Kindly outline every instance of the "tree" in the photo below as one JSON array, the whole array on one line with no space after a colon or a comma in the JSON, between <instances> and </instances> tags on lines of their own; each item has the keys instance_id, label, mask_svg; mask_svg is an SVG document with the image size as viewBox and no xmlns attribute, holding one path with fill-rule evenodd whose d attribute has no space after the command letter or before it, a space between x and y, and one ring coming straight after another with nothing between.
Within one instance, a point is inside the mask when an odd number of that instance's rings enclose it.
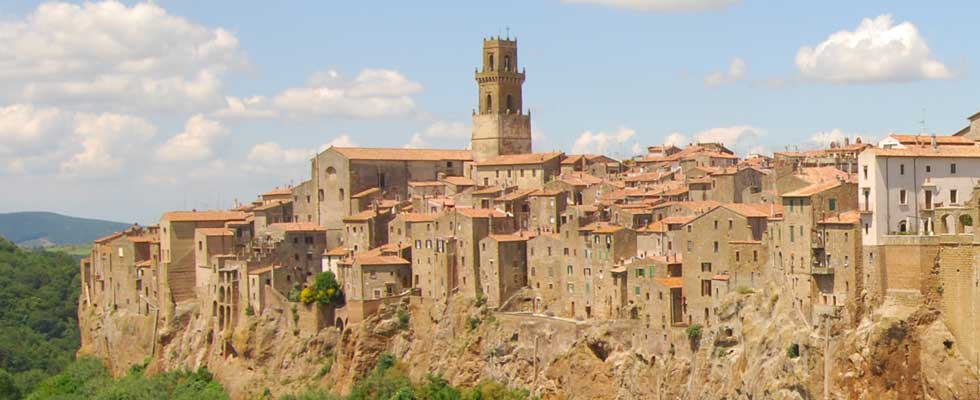
<instances>
[{"instance_id":1,"label":"tree","mask_svg":"<svg viewBox=\"0 0 980 400\"><path fill-rule=\"evenodd\" d=\"M303 290L300 294L300 298L305 304L309 304L315 302L326 305L336 302L341 302L343 298L343 294L334 274L330 271L325 271L316 275L313 285Z\"/></svg>"}]
</instances>

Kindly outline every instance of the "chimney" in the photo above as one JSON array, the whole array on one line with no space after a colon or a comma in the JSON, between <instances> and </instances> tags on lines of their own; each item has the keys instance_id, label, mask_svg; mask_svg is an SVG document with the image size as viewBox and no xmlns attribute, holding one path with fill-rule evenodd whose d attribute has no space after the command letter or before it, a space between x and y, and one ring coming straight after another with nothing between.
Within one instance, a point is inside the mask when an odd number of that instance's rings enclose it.
<instances>
[{"instance_id":1,"label":"chimney","mask_svg":"<svg viewBox=\"0 0 980 400\"><path fill-rule=\"evenodd\" d=\"M936 136L937 135L933 134L931 136L931 145L933 150L937 152L938 148Z\"/></svg>"},{"instance_id":2,"label":"chimney","mask_svg":"<svg viewBox=\"0 0 980 400\"><path fill-rule=\"evenodd\" d=\"M850 139L849 137L845 137L844 140L844 145L845 147L850 145Z\"/></svg>"}]
</instances>

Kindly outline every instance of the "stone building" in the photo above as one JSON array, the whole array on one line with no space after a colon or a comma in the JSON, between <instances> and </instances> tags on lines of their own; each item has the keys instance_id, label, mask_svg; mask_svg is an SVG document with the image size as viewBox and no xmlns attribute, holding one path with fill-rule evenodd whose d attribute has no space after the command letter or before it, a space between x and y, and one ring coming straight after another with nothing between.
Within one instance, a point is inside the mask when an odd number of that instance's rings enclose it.
<instances>
[{"instance_id":1,"label":"stone building","mask_svg":"<svg viewBox=\"0 0 980 400\"><path fill-rule=\"evenodd\" d=\"M535 153L512 155L505 155L486 158L476 163L474 177L476 182L484 187L493 186L516 187L523 189L538 189L542 188L560 174L560 163L563 153L554 152L552 153Z\"/></svg>"},{"instance_id":2,"label":"stone building","mask_svg":"<svg viewBox=\"0 0 980 400\"><path fill-rule=\"evenodd\" d=\"M525 71L518 69L517 44L516 40L504 39L498 37L483 40L482 68L476 72L475 77L478 84L478 109L473 112L472 131L472 140L473 160L480 162L500 156L530 153L532 148L531 137L530 113L523 113L522 86L525 79Z\"/></svg>"}]
</instances>

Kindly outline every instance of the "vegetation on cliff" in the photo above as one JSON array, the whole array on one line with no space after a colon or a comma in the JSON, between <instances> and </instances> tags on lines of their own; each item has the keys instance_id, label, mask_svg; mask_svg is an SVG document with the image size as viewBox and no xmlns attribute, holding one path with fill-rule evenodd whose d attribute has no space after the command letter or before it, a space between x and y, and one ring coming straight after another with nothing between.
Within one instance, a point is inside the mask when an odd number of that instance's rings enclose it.
<instances>
[{"instance_id":1,"label":"vegetation on cliff","mask_svg":"<svg viewBox=\"0 0 980 400\"><path fill-rule=\"evenodd\" d=\"M63 370L74 358L74 353L79 348L80 338L77 319L77 301L79 294L79 269L77 259L63 253L23 250L0 236L0 398L18 399L23 394L30 393L40 381Z\"/></svg>"},{"instance_id":2,"label":"vegetation on cliff","mask_svg":"<svg viewBox=\"0 0 980 400\"><path fill-rule=\"evenodd\" d=\"M461 389L450 385L448 381L438 375L429 374L424 382L414 384L409 377L406 366L398 362L391 354L385 353L379 359L377 364L368 375L357 382L349 395L345 397L337 396L321 389L312 389L301 394L284 396L281 400L412 400L516 400L529 398L528 391L511 389L497 382L491 381L483 381L473 388Z\"/></svg>"},{"instance_id":3,"label":"vegetation on cliff","mask_svg":"<svg viewBox=\"0 0 980 400\"><path fill-rule=\"evenodd\" d=\"M94 358L82 357L70 365L61 373L41 383L27 399L32 400L50 399L54 398L67 400L98 399L139 399L210 400L229 399L222 387L206 369L194 371L173 371L147 376L141 368L133 368L124 377L114 380L100 361Z\"/></svg>"}]
</instances>

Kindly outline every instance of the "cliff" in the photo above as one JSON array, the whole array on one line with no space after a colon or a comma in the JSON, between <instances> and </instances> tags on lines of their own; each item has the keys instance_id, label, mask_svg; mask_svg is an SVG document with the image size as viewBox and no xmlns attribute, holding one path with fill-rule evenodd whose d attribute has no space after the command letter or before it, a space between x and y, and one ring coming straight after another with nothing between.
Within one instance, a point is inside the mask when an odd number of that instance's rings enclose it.
<instances>
[{"instance_id":1,"label":"cliff","mask_svg":"<svg viewBox=\"0 0 980 400\"><path fill-rule=\"evenodd\" d=\"M677 340L667 351L658 353L637 345L639 338L654 332L639 321L585 322L518 313L494 312L459 297L443 305L409 297L383 307L375 317L346 328L302 329L289 309L271 308L261 315L250 316L232 331L220 335L192 304L177 307L177 316L154 332L154 318L120 312L79 309L83 343L80 353L101 356L117 375L133 365L148 362L150 371L207 366L235 398L251 398L267 392L276 397L317 385L342 394L374 366L379 355L388 351L406 363L416 380L437 372L454 384L468 386L490 377L510 386L526 388L545 399L638 398L665 399L822 399L827 387L831 398L878 399L941 399L978 398L975 369L956 350L950 334L929 301L914 308L891 299L854 325L840 321L815 329L806 325L798 311L781 298L778 284L763 289L730 294L718 308L719 324L702 328L700 338Z\"/></svg>"}]
</instances>

